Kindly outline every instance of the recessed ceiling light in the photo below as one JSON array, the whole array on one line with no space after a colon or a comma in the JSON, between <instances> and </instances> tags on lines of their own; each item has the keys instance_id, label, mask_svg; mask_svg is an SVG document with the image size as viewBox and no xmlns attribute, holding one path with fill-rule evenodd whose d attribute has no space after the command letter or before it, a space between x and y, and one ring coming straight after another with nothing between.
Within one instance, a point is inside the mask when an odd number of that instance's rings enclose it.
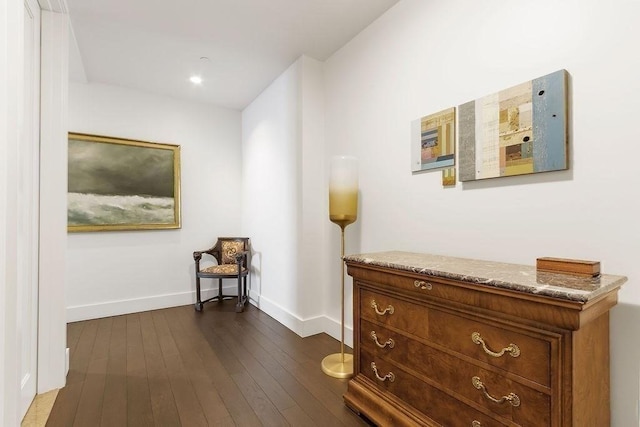
<instances>
[{"instance_id":1,"label":"recessed ceiling light","mask_svg":"<svg viewBox=\"0 0 640 427\"><path fill-rule=\"evenodd\" d=\"M190 80L193 84L198 85L202 84L202 79L201 77L197 75L194 75L190 77Z\"/></svg>"}]
</instances>

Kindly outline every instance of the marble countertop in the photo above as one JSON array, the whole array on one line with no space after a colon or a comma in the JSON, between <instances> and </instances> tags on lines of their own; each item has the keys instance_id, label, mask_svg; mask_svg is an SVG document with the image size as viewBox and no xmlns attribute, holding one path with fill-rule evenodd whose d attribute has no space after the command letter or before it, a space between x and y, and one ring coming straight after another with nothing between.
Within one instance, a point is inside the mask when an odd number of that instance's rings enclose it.
<instances>
[{"instance_id":1,"label":"marble countertop","mask_svg":"<svg viewBox=\"0 0 640 427\"><path fill-rule=\"evenodd\" d=\"M422 274L474 283L522 292L584 303L620 286L627 281L627 277L605 274L592 278L542 272L537 272L535 266L530 266L426 254L396 251L349 255L344 257L345 261L391 268Z\"/></svg>"}]
</instances>

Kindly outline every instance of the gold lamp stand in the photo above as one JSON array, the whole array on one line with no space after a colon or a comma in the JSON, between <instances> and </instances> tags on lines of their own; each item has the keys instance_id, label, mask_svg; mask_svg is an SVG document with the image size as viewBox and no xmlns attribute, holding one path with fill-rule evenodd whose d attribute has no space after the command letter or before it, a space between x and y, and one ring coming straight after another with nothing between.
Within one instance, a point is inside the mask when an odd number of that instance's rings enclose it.
<instances>
[{"instance_id":1,"label":"gold lamp stand","mask_svg":"<svg viewBox=\"0 0 640 427\"><path fill-rule=\"evenodd\" d=\"M341 349L340 353L330 354L323 359L321 365L324 373L335 378L350 378L353 374L353 354L345 354L344 349L344 318L345 314L344 299L344 290L345 286L344 281L344 263L342 260L344 257L344 249L345 243L344 234L345 226L341 225L341 262L342 266L341 273Z\"/></svg>"},{"instance_id":2,"label":"gold lamp stand","mask_svg":"<svg viewBox=\"0 0 640 427\"><path fill-rule=\"evenodd\" d=\"M344 329L345 307L344 303L345 281L344 251L345 247L345 230L346 226L356 221L357 217L358 186L357 171L357 162L355 158L350 156L334 156L331 162L331 171L329 187L329 200L330 220L341 227L341 250L340 254L341 266L341 344L340 353L330 354L322 360L321 366L324 373L335 378L350 378L353 374L353 354L345 354L344 347Z\"/></svg>"}]
</instances>

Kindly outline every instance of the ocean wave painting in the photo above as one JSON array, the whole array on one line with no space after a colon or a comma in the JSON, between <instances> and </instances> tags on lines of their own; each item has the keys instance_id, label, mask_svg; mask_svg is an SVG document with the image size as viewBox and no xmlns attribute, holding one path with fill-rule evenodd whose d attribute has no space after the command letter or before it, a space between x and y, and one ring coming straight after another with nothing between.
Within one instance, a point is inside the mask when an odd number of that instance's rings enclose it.
<instances>
[{"instance_id":1,"label":"ocean wave painting","mask_svg":"<svg viewBox=\"0 0 640 427\"><path fill-rule=\"evenodd\" d=\"M134 195L108 195L73 193L68 193L68 225L105 225L128 224L171 224L175 222L174 207L174 199L167 197L149 197Z\"/></svg>"},{"instance_id":2,"label":"ocean wave painting","mask_svg":"<svg viewBox=\"0 0 640 427\"><path fill-rule=\"evenodd\" d=\"M176 145L154 143L91 135L70 133L68 149L68 230L72 232L163 229L180 228L180 147Z\"/></svg>"}]
</instances>

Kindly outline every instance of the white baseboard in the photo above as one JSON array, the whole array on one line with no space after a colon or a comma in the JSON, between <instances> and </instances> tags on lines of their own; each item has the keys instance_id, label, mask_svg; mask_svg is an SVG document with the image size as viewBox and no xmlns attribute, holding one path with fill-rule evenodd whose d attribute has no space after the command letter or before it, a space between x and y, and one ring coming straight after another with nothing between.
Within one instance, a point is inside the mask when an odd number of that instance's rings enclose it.
<instances>
[{"instance_id":1,"label":"white baseboard","mask_svg":"<svg viewBox=\"0 0 640 427\"><path fill-rule=\"evenodd\" d=\"M340 321L335 320L325 316L324 319L324 329L323 331L334 338L339 341L341 338ZM353 328L345 325L344 332L344 342L347 347L353 348Z\"/></svg>"},{"instance_id":2,"label":"white baseboard","mask_svg":"<svg viewBox=\"0 0 640 427\"><path fill-rule=\"evenodd\" d=\"M100 318L127 314L171 307L193 304L195 303L195 291L176 293L152 296L133 299L111 301L100 303L67 307L67 322L73 322ZM202 289L202 298L207 299L217 295L217 287L214 289ZM223 286L223 294L235 295L237 291L237 286Z\"/></svg>"},{"instance_id":3,"label":"white baseboard","mask_svg":"<svg viewBox=\"0 0 640 427\"><path fill-rule=\"evenodd\" d=\"M337 340L341 340L340 322L325 316L319 316L306 319L302 319L288 311L276 303L252 291L250 295L251 302L264 312L269 315L300 336L305 337L320 333L326 333ZM345 326L345 345L353 348L353 329Z\"/></svg>"}]
</instances>

